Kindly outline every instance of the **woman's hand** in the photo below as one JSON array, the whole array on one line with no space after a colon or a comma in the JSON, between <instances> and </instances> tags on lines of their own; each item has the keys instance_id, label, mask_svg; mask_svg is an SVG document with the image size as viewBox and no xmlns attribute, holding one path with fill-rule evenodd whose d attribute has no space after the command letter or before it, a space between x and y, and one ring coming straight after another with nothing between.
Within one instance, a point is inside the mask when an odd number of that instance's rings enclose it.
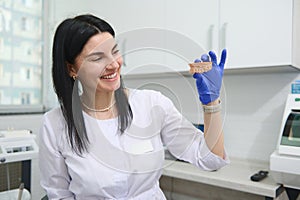
<instances>
[{"instance_id":1,"label":"woman's hand","mask_svg":"<svg viewBox=\"0 0 300 200\"><path fill-rule=\"evenodd\" d=\"M220 64L217 64L217 58L214 52L210 51L209 56L206 54L202 54L201 59L197 59L193 62L209 62L211 58L212 65L212 69L209 71L202 73L196 73L192 76L196 79L196 84L199 95L200 101L205 105L218 99L220 95L220 91L222 83L223 72L226 59L227 52L225 48L221 54Z\"/></svg>"}]
</instances>

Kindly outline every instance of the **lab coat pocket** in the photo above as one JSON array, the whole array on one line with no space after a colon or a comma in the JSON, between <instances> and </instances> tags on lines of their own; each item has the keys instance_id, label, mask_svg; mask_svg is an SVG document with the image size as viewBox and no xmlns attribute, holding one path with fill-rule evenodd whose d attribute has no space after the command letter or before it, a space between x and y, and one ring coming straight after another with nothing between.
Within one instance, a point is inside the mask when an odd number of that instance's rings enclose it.
<instances>
[{"instance_id":1,"label":"lab coat pocket","mask_svg":"<svg viewBox=\"0 0 300 200\"><path fill-rule=\"evenodd\" d=\"M132 154L136 155L137 154L143 154L151 152L153 152L154 149L152 144L151 140L147 139L138 139L128 138L124 144L124 150L129 153Z\"/></svg>"},{"instance_id":2,"label":"lab coat pocket","mask_svg":"<svg viewBox=\"0 0 300 200\"><path fill-rule=\"evenodd\" d=\"M155 143L154 139L150 139L126 137L127 138L122 141L123 150L125 153L127 166L131 172L136 173L142 173L154 171L162 168L162 162L164 158L164 152L162 147L161 150L157 144L155 147Z\"/></svg>"},{"instance_id":3,"label":"lab coat pocket","mask_svg":"<svg viewBox=\"0 0 300 200\"><path fill-rule=\"evenodd\" d=\"M123 174L116 172L113 174L111 174L111 185L106 185L108 186L103 187L103 191L104 190L113 197L118 199L121 198L123 198L122 199L128 195L129 185L128 181L129 175L127 174Z\"/></svg>"}]
</instances>

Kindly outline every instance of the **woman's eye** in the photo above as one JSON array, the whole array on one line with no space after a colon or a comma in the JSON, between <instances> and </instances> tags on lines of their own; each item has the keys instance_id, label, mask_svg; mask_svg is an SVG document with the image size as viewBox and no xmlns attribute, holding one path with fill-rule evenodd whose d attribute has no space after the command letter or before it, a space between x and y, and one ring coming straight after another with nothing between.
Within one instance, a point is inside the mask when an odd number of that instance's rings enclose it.
<instances>
[{"instance_id":1,"label":"woman's eye","mask_svg":"<svg viewBox=\"0 0 300 200\"><path fill-rule=\"evenodd\" d=\"M91 61L96 62L101 60L103 58L101 57L95 57L91 59Z\"/></svg>"},{"instance_id":2,"label":"woman's eye","mask_svg":"<svg viewBox=\"0 0 300 200\"><path fill-rule=\"evenodd\" d=\"M118 54L119 52L119 50L115 50L114 52L113 50L113 54Z\"/></svg>"}]
</instances>

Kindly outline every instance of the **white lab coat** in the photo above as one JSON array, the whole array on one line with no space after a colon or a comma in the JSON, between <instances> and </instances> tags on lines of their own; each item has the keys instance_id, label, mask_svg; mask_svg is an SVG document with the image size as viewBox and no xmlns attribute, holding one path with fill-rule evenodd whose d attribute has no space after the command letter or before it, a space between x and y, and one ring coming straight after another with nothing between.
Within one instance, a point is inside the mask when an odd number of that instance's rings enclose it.
<instances>
[{"instance_id":1,"label":"white lab coat","mask_svg":"<svg viewBox=\"0 0 300 200\"><path fill-rule=\"evenodd\" d=\"M46 191L49 199L60 199L97 200L103 199L164 200L165 196L159 187L159 179L162 173L164 161L164 145L176 157L191 163L205 170L216 170L229 163L228 158L224 160L210 152L205 142L202 132L197 129L189 122L183 118L169 99L158 92L147 90L129 90L129 101L133 114L133 120L131 126L121 135L118 130L118 119L98 120L83 112L86 127L90 143L89 152L79 156L71 150L67 137L67 127L60 108L55 108L45 114L40 133L40 157L41 185Z\"/></svg>"}]
</instances>

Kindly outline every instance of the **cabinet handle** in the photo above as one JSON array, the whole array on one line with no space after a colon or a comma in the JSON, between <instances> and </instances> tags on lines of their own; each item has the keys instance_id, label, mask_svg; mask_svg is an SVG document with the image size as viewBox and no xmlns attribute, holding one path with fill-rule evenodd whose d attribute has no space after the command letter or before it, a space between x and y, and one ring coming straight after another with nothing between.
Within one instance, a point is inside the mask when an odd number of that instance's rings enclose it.
<instances>
[{"instance_id":1,"label":"cabinet handle","mask_svg":"<svg viewBox=\"0 0 300 200\"><path fill-rule=\"evenodd\" d=\"M227 42L227 30L228 24L227 22L223 24L221 31L222 31L221 35L222 39L221 37L221 42L219 51L222 51L222 49L226 48Z\"/></svg>"},{"instance_id":2,"label":"cabinet handle","mask_svg":"<svg viewBox=\"0 0 300 200\"><path fill-rule=\"evenodd\" d=\"M212 50L214 46L214 30L215 26L214 25L210 25L209 28L209 50Z\"/></svg>"}]
</instances>

